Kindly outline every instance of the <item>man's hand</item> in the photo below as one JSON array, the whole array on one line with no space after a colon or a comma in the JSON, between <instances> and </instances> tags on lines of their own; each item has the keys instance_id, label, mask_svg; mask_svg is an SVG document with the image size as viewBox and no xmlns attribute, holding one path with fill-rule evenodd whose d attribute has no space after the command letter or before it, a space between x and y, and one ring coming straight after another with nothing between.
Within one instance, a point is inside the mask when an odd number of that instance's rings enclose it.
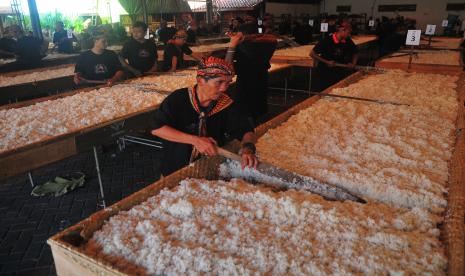
<instances>
[{"instance_id":1,"label":"man's hand","mask_svg":"<svg viewBox=\"0 0 465 276\"><path fill-rule=\"evenodd\" d=\"M228 35L230 38L230 42L229 47L234 48L238 45L244 40L245 36L240 32L236 33L228 33Z\"/></svg>"},{"instance_id":2,"label":"man's hand","mask_svg":"<svg viewBox=\"0 0 465 276\"><path fill-rule=\"evenodd\" d=\"M114 85L115 81L112 79L107 80L107 83L106 83L108 87L110 87Z\"/></svg>"},{"instance_id":3,"label":"man's hand","mask_svg":"<svg viewBox=\"0 0 465 276\"><path fill-rule=\"evenodd\" d=\"M78 85L82 83L82 80L80 74L75 74L74 77L74 82L77 86Z\"/></svg>"},{"instance_id":4,"label":"man's hand","mask_svg":"<svg viewBox=\"0 0 465 276\"><path fill-rule=\"evenodd\" d=\"M209 137L195 137L192 143L192 144L201 154L205 154L209 156L212 156L217 155L217 143L213 138Z\"/></svg>"},{"instance_id":5,"label":"man's hand","mask_svg":"<svg viewBox=\"0 0 465 276\"><path fill-rule=\"evenodd\" d=\"M256 168L259 162L255 154L246 150L244 150L241 155L242 159L242 169L246 168L244 167Z\"/></svg>"},{"instance_id":6,"label":"man's hand","mask_svg":"<svg viewBox=\"0 0 465 276\"><path fill-rule=\"evenodd\" d=\"M133 70L132 73L137 77L143 76L142 75L142 73L138 70Z\"/></svg>"}]
</instances>

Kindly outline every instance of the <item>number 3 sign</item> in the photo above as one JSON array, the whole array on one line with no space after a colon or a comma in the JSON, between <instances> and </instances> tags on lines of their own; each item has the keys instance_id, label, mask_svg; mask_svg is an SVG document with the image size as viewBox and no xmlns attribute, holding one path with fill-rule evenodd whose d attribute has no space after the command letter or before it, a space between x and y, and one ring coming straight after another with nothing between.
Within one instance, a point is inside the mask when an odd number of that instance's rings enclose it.
<instances>
[{"instance_id":1,"label":"number 3 sign","mask_svg":"<svg viewBox=\"0 0 465 276\"><path fill-rule=\"evenodd\" d=\"M417 46L420 44L421 30L408 30L406 41L406 45L413 45Z\"/></svg>"}]
</instances>

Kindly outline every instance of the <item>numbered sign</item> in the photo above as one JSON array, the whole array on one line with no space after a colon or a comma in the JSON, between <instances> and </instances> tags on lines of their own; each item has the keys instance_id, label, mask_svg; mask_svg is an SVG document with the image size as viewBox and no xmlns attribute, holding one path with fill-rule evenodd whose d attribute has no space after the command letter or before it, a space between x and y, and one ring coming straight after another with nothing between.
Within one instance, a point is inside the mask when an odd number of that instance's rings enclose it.
<instances>
[{"instance_id":1,"label":"numbered sign","mask_svg":"<svg viewBox=\"0 0 465 276\"><path fill-rule=\"evenodd\" d=\"M443 20L442 23L442 27L447 27L448 25L448 20Z\"/></svg>"},{"instance_id":2,"label":"numbered sign","mask_svg":"<svg viewBox=\"0 0 465 276\"><path fill-rule=\"evenodd\" d=\"M261 28L258 28L258 33L261 34L263 33L263 28L259 27Z\"/></svg>"},{"instance_id":3,"label":"numbered sign","mask_svg":"<svg viewBox=\"0 0 465 276\"><path fill-rule=\"evenodd\" d=\"M68 29L67 34L68 39L72 39L73 37L73 33L70 29L69 31Z\"/></svg>"},{"instance_id":4,"label":"numbered sign","mask_svg":"<svg viewBox=\"0 0 465 276\"><path fill-rule=\"evenodd\" d=\"M368 26L370 27L374 27L375 25L375 21L373 20L369 20Z\"/></svg>"},{"instance_id":5,"label":"numbered sign","mask_svg":"<svg viewBox=\"0 0 465 276\"><path fill-rule=\"evenodd\" d=\"M149 39L150 37L150 31L148 27L147 30L145 37L144 35L144 37L145 39Z\"/></svg>"},{"instance_id":6,"label":"numbered sign","mask_svg":"<svg viewBox=\"0 0 465 276\"><path fill-rule=\"evenodd\" d=\"M323 32L328 32L328 23L321 23L320 31Z\"/></svg>"},{"instance_id":7,"label":"numbered sign","mask_svg":"<svg viewBox=\"0 0 465 276\"><path fill-rule=\"evenodd\" d=\"M258 25L262 25L263 21L260 19L258 19Z\"/></svg>"},{"instance_id":8,"label":"numbered sign","mask_svg":"<svg viewBox=\"0 0 465 276\"><path fill-rule=\"evenodd\" d=\"M421 30L408 30L406 41L406 45L414 45L418 46L420 44Z\"/></svg>"},{"instance_id":9,"label":"numbered sign","mask_svg":"<svg viewBox=\"0 0 465 276\"><path fill-rule=\"evenodd\" d=\"M426 28L425 33L427 35L433 35L435 34L436 26L437 25L430 25L428 24Z\"/></svg>"},{"instance_id":10,"label":"numbered sign","mask_svg":"<svg viewBox=\"0 0 465 276\"><path fill-rule=\"evenodd\" d=\"M311 19L309 21L309 26L313 26L312 27L314 26L314 21L315 20Z\"/></svg>"}]
</instances>

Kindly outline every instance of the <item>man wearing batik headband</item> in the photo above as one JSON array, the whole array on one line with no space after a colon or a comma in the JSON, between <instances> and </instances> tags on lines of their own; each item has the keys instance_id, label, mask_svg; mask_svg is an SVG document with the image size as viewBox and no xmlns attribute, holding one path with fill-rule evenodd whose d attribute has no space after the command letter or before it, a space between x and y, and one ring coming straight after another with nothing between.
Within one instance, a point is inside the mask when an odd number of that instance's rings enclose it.
<instances>
[{"instance_id":1,"label":"man wearing batik headband","mask_svg":"<svg viewBox=\"0 0 465 276\"><path fill-rule=\"evenodd\" d=\"M163 175L167 175L187 165L198 158L202 154L211 156L217 154L217 146L222 146L229 140L236 138L242 141L242 148L241 153L244 166L256 167L258 161L255 155L255 137L252 126L244 115L238 112L235 103L226 93L234 75L234 70L232 64L225 60L213 57L201 61L197 73L197 85L191 88L178 89L167 97L156 112L154 117L152 134L165 140L164 145L164 157L161 163L161 171Z\"/></svg>"}]
</instances>

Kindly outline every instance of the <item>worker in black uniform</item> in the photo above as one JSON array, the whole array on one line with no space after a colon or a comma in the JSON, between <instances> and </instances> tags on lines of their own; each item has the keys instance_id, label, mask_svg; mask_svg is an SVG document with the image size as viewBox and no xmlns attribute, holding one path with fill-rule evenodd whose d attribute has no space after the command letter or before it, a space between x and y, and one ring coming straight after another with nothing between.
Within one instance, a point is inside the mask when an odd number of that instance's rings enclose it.
<instances>
[{"instance_id":1,"label":"worker in black uniform","mask_svg":"<svg viewBox=\"0 0 465 276\"><path fill-rule=\"evenodd\" d=\"M9 27L4 28L4 34L0 39L0 58L13 58L15 57L14 52L15 52L16 42L12 37L12 35Z\"/></svg>"},{"instance_id":2,"label":"worker in black uniform","mask_svg":"<svg viewBox=\"0 0 465 276\"><path fill-rule=\"evenodd\" d=\"M161 167L162 174L166 176L196 160L202 154L211 156L217 154L216 146L222 146L231 138L242 140L242 152L243 166L255 167L258 163L255 153L255 137L252 127L244 116L237 109L232 99L225 93L232 79L232 65L224 66L214 57L209 57L198 72L197 85L191 89L185 88L175 91L166 98L155 114L152 134L164 139L163 160ZM212 71L212 73L202 73L206 71ZM214 68L207 64L213 64Z\"/></svg>"},{"instance_id":3,"label":"worker in black uniform","mask_svg":"<svg viewBox=\"0 0 465 276\"><path fill-rule=\"evenodd\" d=\"M97 35L93 37L94 44L93 48L79 55L75 68L74 82L77 84L85 83L89 81L99 81L106 82L107 86L111 86L125 75L122 70L122 66L116 53L106 49L107 45L106 38L102 35Z\"/></svg>"},{"instance_id":4,"label":"worker in black uniform","mask_svg":"<svg viewBox=\"0 0 465 276\"><path fill-rule=\"evenodd\" d=\"M16 43L14 45L14 54L16 58L16 61L2 66L1 65L0 72L7 72L21 70L27 70L37 68L42 66L42 59L45 55L46 48L43 40L39 38L33 36L25 35L24 31L17 25L11 25L10 28L10 33L12 38L16 39Z\"/></svg>"},{"instance_id":5,"label":"worker in black uniform","mask_svg":"<svg viewBox=\"0 0 465 276\"><path fill-rule=\"evenodd\" d=\"M318 63L314 71L314 75L317 82L315 83L314 90L319 92L336 83L354 72L353 69L357 63L358 56L357 55L357 47L350 37L351 31L351 25L347 22L343 22L337 25L337 31L326 37L318 43L310 54L313 59ZM345 67L336 66L336 63L345 65Z\"/></svg>"},{"instance_id":6,"label":"worker in black uniform","mask_svg":"<svg viewBox=\"0 0 465 276\"><path fill-rule=\"evenodd\" d=\"M173 72L179 69L185 68L186 66L184 59L184 54L190 56L194 59L198 59L193 53L191 49L188 46L186 42L187 38L187 33L182 30L177 31L173 39L169 40L165 46L164 52L163 71L169 71Z\"/></svg>"},{"instance_id":7,"label":"worker in black uniform","mask_svg":"<svg viewBox=\"0 0 465 276\"><path fill-rule=\"evenodd\" d=\"M257 34L258 30L258 26L256 21L252 21L241 26L241 30L246 36L245 40L236 47L235 54L235 69L237 73L236 92L234 99L237 103L240 110L248 117L251 122L255 125L258 117L267 113L268 109L267 99L268 91L268 71L271 66L270 62L277 45L277 40L276 36L269 34Z\"/></svg>"},{"instance_id":8,"label":"worker in black uniform","mask_svg":"<svg viewBox=\"0 0 465 276\"><path fill-rule=\"evenodd\" d=\"M155 114L152 134L164 139L164 156L161 166L162 175L167 175L187 165L195 160L202 154L211 156L217 154L217 146L222 146L231 138L242 140L242 148L240 152L243 161L242 166L256 167L258 161L255 155L255 144L256 139L253 130L253 126L249 124L245 116L237 108L234 102L225 92L232 80L234 73L232 64L224 60L214 57L210 57L200 62L197 74L197 85L191 88L185 88L175 91L165 99Z\"/></svg>"},{"instance_id":9,"label":"worker in black uniform","mask_svg":"<svg viewBox=\"0 0 465 276\"><path fill-rule=\"evenodd\" d=\"M63 22L59 21L55 23L55 31L53 37L54 48L56 46L59 53L64 53L68 54L73 52L73 46L72 44L76 39L73 33L70 38L68 35L68 31L64 29L64 25Z\"/></svg>"},{"instance_id":10,"label":"worker in black uniform","mask_svg":"<svg viewBox=\"0 0 465 276\"><path fill-rule=\"evenodd\" d=\"M173 27L168 27L167 22L163 20L162 20L160 24L160 26L156 33L157 33L160 42L162 42L166 44L168 41L172 39L177 31L177 29Z\"/></svg>"},{"instance_id":11,"label":"worker in black uniform","mask_svg":"<svg viewBox=\"0 0 465 276\"><path fill-rule=\"evenodd\" d=\"M152 73L157 71L157 61L158 57L156 43L151 39L145 39L148 27L144 22L135 22L132 28L132 37L129 41L124 44L121 54L120 60L122 64L132 75L136 76L140 76L144 73Z\"/></svg>"}]
</instances>

